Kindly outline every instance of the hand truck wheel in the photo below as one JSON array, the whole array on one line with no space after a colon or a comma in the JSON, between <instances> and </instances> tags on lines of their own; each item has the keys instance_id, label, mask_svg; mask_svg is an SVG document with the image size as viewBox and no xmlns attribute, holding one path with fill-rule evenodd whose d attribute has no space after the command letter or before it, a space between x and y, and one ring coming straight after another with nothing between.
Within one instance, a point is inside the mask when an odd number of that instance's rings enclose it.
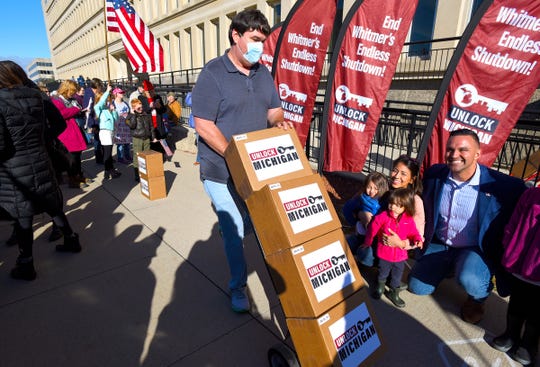
<instances>
[{"instance_id":1,"label":"hand truck wheel","mask_svg":"<svg viewBox=\"0 0 540 367\"><path fill-rule=\"evenodd\" d=\"M277 344L268 350L268 360L271 367L300 367L297 357L294 351L290 349L287 345L283 344Z\"/></svg>"}]
</instances>

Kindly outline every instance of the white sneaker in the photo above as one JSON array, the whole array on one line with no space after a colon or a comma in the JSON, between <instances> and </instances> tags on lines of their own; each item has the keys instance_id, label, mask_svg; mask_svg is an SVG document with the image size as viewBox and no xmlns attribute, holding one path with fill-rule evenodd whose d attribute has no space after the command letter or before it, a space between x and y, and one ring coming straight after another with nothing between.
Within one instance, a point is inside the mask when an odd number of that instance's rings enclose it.
<instances>
[{"instance_id":1,"label":"white sneaker","mask_svg":"<svg viewBox=\"0 0 540 367\"><path fill-rule=\"evenodd\" d=\"M250 303L248 298L246 294L246 287L241 288L237 289L231 291L231 305L234 312L243 313L250 311Z\"/></svg>"}]
</instances>

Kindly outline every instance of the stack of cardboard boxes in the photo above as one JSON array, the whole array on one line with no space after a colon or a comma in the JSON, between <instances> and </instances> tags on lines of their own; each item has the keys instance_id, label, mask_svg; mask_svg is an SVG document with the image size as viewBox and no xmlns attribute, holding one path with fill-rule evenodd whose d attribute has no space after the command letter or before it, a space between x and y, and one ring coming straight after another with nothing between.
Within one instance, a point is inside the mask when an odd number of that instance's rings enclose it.
<instances>
[{"instance_id":1,"label":"stack of cardboard boxes","mask_svg":"<svg viewBox=\"0 0 540 367\"><path fill-rule=\"evenodd\" d=\"M246 203L277 293L280 299L294 344L302 366L356 366L373 361L383 348L375 318L369 313L364 283L341 230L341 224L320 176L313 173L294 130L268 129L234 137L224 155L237 190Z\"/></svg>"},{"instance_id":2,"label":"stack of cardboard boxes","mask_svg":"<svg viewBox=\"0 0 540 367\"><path fill-rule=\"evenodd\" d=\"M166 197L166 192L164 172L163 161L163 157L162 153L151 150L139 152L137 156L140 179L140 186L141 194L151 200L161 199Z\"/></svg>"}]
</instances>

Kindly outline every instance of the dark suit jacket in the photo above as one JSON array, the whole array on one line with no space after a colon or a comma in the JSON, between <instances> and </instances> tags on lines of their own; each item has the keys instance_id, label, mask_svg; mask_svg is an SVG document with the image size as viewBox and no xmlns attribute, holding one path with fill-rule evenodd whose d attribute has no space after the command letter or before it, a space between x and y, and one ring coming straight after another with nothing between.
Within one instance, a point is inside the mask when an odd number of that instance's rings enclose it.
<instances>
[{"instance_id":1,"label":"dark suit jacket","mask_svg":"<svg viewBox=\"0 0 540 367\"><path fill-rule=\"evenodd\" d=\"M477 201L478 209L478 242L488 264L492 270L498 272L503 251L502 240L504 227L508 222L519 198L526 188L523 181L480 165L480 187ZM424 174L423 186L424 184L423 196L426 222L425 231L425 241L424 252L433 238L439 215L440 204L443 185L449 173L449 168L444 164L438 164L429 168Z\"/></svg>"}]
</instances>

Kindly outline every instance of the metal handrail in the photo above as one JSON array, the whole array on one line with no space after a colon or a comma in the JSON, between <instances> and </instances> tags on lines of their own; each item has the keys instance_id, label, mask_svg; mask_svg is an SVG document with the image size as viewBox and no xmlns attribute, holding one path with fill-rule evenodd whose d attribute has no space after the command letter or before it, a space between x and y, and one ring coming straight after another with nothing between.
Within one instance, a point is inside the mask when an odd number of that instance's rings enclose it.
<instances>
[{"instance_id":1,"label":"metal handrail","mask_svg":"<svg viewBox=\"0 0 540 367\"><path fill-rule=\"evenodd\" d=\"M420 79L433 78L434 75L438 75L445 70L456 47L445 47L431 50L431 46L437 44L460 41L460 37L450 37L423 41L409 42L405 43L397 67L394 79L402 78L405 73L414 79ZM203 67L149 74L148 77L153 83L158 84L165 88L169 87L191 88L196 81L196 78ZM111 83L134 88L139 80L136 76L129 78L120 78L111 80ZM408 50L409 46L423 44L430 45L425 49L430 49L430 51L424 55L410 55ZM322 70L321 80L326 81L332 54L328 51Z\"/></svg>"}]
</instances>

